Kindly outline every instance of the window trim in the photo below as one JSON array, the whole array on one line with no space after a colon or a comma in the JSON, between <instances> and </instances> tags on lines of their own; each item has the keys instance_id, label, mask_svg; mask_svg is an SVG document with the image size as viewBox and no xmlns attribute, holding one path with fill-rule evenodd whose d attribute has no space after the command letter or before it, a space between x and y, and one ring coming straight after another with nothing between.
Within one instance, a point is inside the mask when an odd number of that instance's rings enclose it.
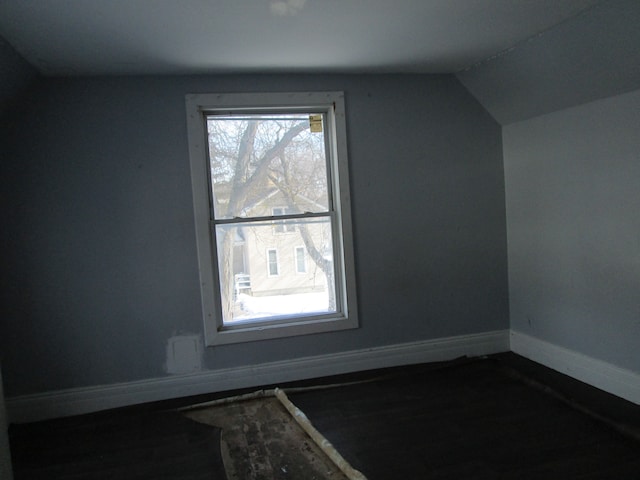
<instances>
[{"instance_id":1,"label":"window trim","mask_svg":"<svg viewBox=\"0 0 640 480\"><path fill-rule=\"evenodd\" d=\"M350 202L344 92L296 92L292 93L252 93L186 94L187 128L188 134L194 214L202 307L206 346L260 340L358 328L355 267ZM220 288L214 251L216 247L212 231L209 191L209 180L205 118L206 113L212 111L265 110L278 108L306 110L316 109L325 113L327 131L331 140L328 162L330 167L327 172L336 229L334 244L334 260L339 278L336 282L338 313L331 315L291 317L275 322L244 322L238 325L223 325L219 301Z\"/></svg>"}]
</instances>

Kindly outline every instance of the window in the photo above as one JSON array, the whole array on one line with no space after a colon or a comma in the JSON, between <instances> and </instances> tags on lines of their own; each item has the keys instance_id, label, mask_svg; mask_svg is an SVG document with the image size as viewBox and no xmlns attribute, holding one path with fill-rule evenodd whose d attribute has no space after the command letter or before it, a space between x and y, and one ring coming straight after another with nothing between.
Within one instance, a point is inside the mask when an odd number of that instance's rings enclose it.
<instances>
[{"instance_id":1,"label":"window","mask_svg":"<svg viewBox=\"0 0 640 480\"><path fill-rule=\"evenodd\" d=\"M357 327L354 266L349 201L344 101L342 92L241 94L193 94L186 97L192 181L202 304L207 345L212 345L331 331ZM250 288L238 289L239 274Z\"/></svg>"},{"instance_id":2,"label":"window","mask_svg":"<svg viewBox=\"0 0 640 480\"><path fill-rule=\"evenodd\" d=\"M290 222L279 220L274 222L274 232L276 233L295 232L295 226ZM271 210L274 217L285 215L293 213L292 209L288 207L275 207Z\"/></svg>"},{"instance_id":3,"label":"window","mask_svg":"<svg viewBox=\"0 0 640 480\"><path fill-rule=\"evenodd\" d=\"M267 263L268 275L272 277L274 276L278 276L279 272L277 249L267 249Z\"/></svg>"},{"instance_id":4,"label":"window","mask_svg":"<svg viewBox=\"0 0 640 480\"><path fill-rule=\"evenodd\" d=\"M296 273L307 273L306 262L306 258L305 251L304 247L295 247L294 258L295 256L295 263Z\"/></svg>"}]
</instances>

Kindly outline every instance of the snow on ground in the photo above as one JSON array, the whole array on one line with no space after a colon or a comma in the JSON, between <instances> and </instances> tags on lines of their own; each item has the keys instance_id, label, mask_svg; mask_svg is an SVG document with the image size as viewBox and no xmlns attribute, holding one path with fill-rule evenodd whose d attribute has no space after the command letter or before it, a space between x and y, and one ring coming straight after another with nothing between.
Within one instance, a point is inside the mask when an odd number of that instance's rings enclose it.
<instances>
[{"instance_id":1,"label":"snow on ground","mask_svg":"<svg viewBox=\"0 0 640 480\"><path fill-rule=\"evenodd\" d=\"M296 314L327 312L328 300L328 292L323 292L319 293L312 293L256 297L245 294L238 295L236 302L241 305L242 313L234 316L234 320L243 320L262 317Z\"/></svg>"}]
</instances>

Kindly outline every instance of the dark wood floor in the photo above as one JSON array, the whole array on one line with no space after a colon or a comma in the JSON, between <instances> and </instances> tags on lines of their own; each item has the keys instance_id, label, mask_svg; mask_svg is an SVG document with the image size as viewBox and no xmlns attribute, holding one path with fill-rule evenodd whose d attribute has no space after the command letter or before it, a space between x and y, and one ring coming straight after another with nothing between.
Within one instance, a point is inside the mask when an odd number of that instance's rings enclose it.
<instances>
[{"instance_id":1,"label":"dark wood floor","mask_svg":"<svg viewBox=\"0 0 640 480\"><path fill-rule=\"evenodd\" d=\"M553 376L527 363L531 374L538 372L539 380L514 367L526 363L507 357L409 368L402 374L378 382L324 391L321 396L314 392L289 395L291 400L313 420L316 427L326 435L354 467L364 472L370 480L403 478L460 479L640 479L640 442L615 430L620 423L608 424L587 413L593 410L578 402L576 395L581 388L577 385L565 386L566 392L550 389L539 381ZM622 404L628 410L629 422L615 411L618 422L623 422L630 433L639 408L610 397L607 405L600 403L603 397L597 396L600 415L608 408L618 409Z\"/></svg>"},{"instance_id":2,"label":"dark wood floor","mask_svg":"<svg viewBox=\"0 0 640 480\"><path fill-rule=\"evenodd\" d=\"M26 425L11 425L10 430L10 441L15 480L99 479L130 480L163 479L198 480L226 479L220 453L220 430L191 421L176 412L146 411L124 409L116 411Z\"/></svg>"},{"instance_id":3,"label":"dark wood floor","mask_svg":"<svg viewBox=\"0 0 640 480\"><path fill-rule=\"evenodd\" d=\"M640 479L640 408L512 354L504 354L482 359L461 359L457 361L400 368L300 382L294 386L371 379L375 381L350 386L290 394L290 398L353 465L371 479ZM59 420L11 426L10 433L15 479L226 479L219 451L220 430L191 421L166 408L204 401L214 396L202 396Z\"/></svg>"}]
</instances>

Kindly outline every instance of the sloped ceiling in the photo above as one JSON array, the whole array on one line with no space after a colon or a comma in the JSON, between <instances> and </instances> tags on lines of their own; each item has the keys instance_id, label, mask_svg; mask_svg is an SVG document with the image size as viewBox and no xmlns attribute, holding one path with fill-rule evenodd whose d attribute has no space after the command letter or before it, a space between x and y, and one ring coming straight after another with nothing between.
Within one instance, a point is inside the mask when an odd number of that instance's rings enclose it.
<instances>
[{"instance_id":1,"label":"sloped ceiling","mask_svg":"<svg viewBox=\"0 0 640 480\"><path fill-rule=\"evenodd\" d=\"M57 2L40 0L0 1L0 36L5 38L19 54L45 76L207 74L220 73L453 73L501 124L505 124L640 87L640 0L180 0L68 0Z\"/></svg>"},{"instance_id":2,"label":"sloped ceiling","mask_svg":"<svg viewBox=\"0 0 640 480\"><path fill-rule=\"evenodd\" d=\"M519 44L497 56L485 60L457 74L458 78L495 118L500 123L504 125L602 98L619 94L640 88L640 0L615 0L601 3L579 15Z\"/></svg>"}]
</instances>

